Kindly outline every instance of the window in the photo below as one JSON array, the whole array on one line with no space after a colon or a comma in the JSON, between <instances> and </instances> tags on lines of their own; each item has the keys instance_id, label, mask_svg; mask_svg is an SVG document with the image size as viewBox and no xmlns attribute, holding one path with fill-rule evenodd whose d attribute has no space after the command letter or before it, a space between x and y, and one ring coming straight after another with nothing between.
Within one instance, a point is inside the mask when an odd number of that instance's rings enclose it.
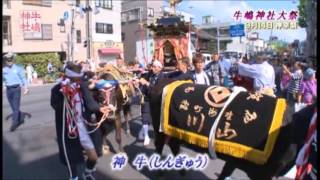
<instances>
[{"instance_id":1,"label":"window","mask_svg":"<svg viewBox=\"0 0 320 180\"><path fill-rule=\"evenodd\" d=\"M46 6L51 7L52 5L52 0L23 0L23 4L28 5L33 5L42 6Z\"/></svg>"},{"instance_id":2,"label":"window","mask_svg":"<svg viewBox=\"0 0 320 180\"><path fill-rule=\"evenodd\" d=\"M10 0L3 0L3 3L4 7L8 8L12 7L10 5Z\"/></svg>"},{"instance_id":3,"label":"window","mask_svg":"<svg viewBox=\"0 0 320 180\"><path fill-rule=\"evenodd\" d=\"M111 34L113 33L113 26L112 24L100 23L96 23L96 33L100 33Z\"/></svg>"},{"instance_id":4,"label":"window","mask_svg":"<svg viewBox=\"0 0 320 180\"><path fill-rule=\"evenodd\" d=\"M42 24L42 39L45 40L52 40L52 25L50 24Z\"/></svg>"},{"instance_id":5,"label":"window","mask_svg":"<svg viewBox=\"0 0 320 180\"><path fill-rule=\"evenodd\" d=\"M24 39L25 40L52 40L52 24L41 24L41 31L39 32L25 32L23 33Z\"/></svg>"},{"instance_id":6,"label":"window","mask_svg":"<svg viewBox=\"0 0 320 180\"><path fill-rule=\"evenodd\" d=\"M81 43L81 30L78 30L76 31L77 43Z\"/></svg>"},{"instance_id":7,"label":"window","mask_svg":"<svg viewBox=\"0 0 320 180\"><path fill-rule=\"evenodd\" d=\"M123 42L125 39L125 33L122 32L121 34L122 40Z\"/></svg>"},{"instance_id":8,"label":"window","mask_svg":"<svg viewBox=\"0 0 320 180\"><path fill-rule=\"evenodd\" d=\"M60 23L59 21L58 26L60 27L60 31L61 33L65 33L66 31L65 23L64 19L60 19Z\"/></svg>"},{"instance_id":9,"label":"window","mask_svg":"<svg viewBox=\"0 0 320 180\"><path fill-rule=\"evenodd\" d=\"M4 46L11 45L12 45L11 36L11 18L8 16L3 16L2 27L3 43Z\"/></svg>"},{"instance_id":10,"label":"window","mask_svg":"<svg viewBox=\"0 0 320 180\"><path fill-rule=\"evenodd\" d=\"M47 6L51 7L52 3L52 0L42 0L42 4L43 6Z\"/></svg>"},{"instance_id":11,"label":"window","mask_svg":"<svg viewBox=\"0 0 320 180\"><path fill-rule=\"evenodd\" d=\"M105 9L112 9L113 8L112 1L113 0L95 0L95 6L97 7L101 7Z\"/></svg>"},{"instance_id":12,"label":"window","mask_svg":"<svg viewBox=\"0 0 320 180\"><path fill-rule=\"evenodd\" d=\"M202 24L212 24L213 20L213 17L211 16L203 16L202 19Z\"/></svg>"},{"instance_id":13,"label":"window","mask_svg":"<svg viewBox=\"0 0 320 180\"><path fill-rule=\"evenodd\" d=\"M148 12L146 13L148 13L148 17L154 17L154 9L152 8L148 8Z\"/></svg>"},{"instance_id":14,"label":"window","mask_svg":"<svg viewBox=\"0 0 320 180\"><path fill-rule=\"evenodd\" d=\"M133 9L135 10L131 10L129 13L129 16L128 21L135 21L139 20L140 16L140 9Z\"/></svg>"},{"instance_id":15,"label":"window","mask_svg":"<svg viewBox=\"0 0 320 180\"><path fill-rule=\"evenodd\" d=\"M121 13L121 22L126 22L127 20L127 13Z\"/></svg>"},{"instance_id":16,"label":"window","mask_svg":"<svg viewBox=\"0 0 320 180\"><path fill-rule=\"evenodd\" d=\"M107 33L108 33L112 34L113 32L113 28L112 24L107 24Z\"/></svg>"},{"instance_id":17,"label":"window","mask_svg":"<svg viewBox=\"0 0 320 180\"><path fill-rule=\"evenodd\" d=\"M80 0L75 0L76 2L76 7L80 7Z\"/></svg>"}]
</instances>

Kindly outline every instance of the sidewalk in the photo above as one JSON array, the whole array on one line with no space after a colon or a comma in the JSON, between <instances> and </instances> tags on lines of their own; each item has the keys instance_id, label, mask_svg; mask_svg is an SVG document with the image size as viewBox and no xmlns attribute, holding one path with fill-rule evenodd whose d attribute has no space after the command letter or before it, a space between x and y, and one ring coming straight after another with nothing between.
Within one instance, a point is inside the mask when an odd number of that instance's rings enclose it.
<instances>
[{"instance_id":1,"label":"sidewalk","mask_svg":"<svg viewBox=\"0 0 320 180\"><path fill-rule=\"evenodd\" d=\"M38 80L33 80L32 84L27 85L30 87L45 86L52 85L56 83L57 82L48 83L44 83L42 79L36 79Z\"/></svg>"},{"instance_id":2,"label":"sidewalk","mask_svg":"<svg viewBox=\"0 0 320 180\"><path fill-rule=\"evenodd\" d=\"M33 82L30 84L29 85L30 87L35 86L39 86L44 84L43 80L41 79L36 79L31 81Z\"/></svg>"}]
</instances>

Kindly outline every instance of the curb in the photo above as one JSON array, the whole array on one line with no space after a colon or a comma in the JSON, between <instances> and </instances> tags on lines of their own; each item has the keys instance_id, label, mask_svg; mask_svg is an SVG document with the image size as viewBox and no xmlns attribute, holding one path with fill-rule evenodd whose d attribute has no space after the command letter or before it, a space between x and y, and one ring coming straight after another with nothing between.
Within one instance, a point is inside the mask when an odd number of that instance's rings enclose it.
<instances>
[{"instance_id":1,"label":"curb","mask_svg":"<svg viewBox=\"0 0 320 180\"><path fill-rule=\"evenodd\" d=\"M36 84L28 85L29 89L30 87L34 87L47 86L51 86L55 84L56 83L48 83L44 84ZM6 91L6 87L4 86L3 85L2 91Z\"/></svg>"},{"instance_id":2,"label":"curb","mask_svg":"<svg viewBox=\"0 0 320 180\"><path fill-rule=\"evenodd\" d=\"M56 83L48 83L44 84L32 84L27 87L33 87L46 86L54 85Z\"/></svg>"}]
</instances>

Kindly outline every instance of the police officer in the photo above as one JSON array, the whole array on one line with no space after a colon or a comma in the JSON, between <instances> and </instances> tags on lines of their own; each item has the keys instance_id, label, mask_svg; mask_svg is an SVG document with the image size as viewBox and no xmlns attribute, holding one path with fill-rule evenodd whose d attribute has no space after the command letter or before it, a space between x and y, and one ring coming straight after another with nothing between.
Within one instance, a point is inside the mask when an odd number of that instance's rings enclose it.
<instances>
[{"instance_id":1,"label":"police officer","mask_svg":"<svg viewBox=\"0 0 320 180\"><path fill-rule=\"evenodd\" d=\"M12 116L13 121L10 130L12 132L16 130L20 125L24 123L24 121L21 117L20 107L21 95L21 87L24 87L24 94L28 93L27 81L26 80L24 68L15 64L14 62L15 56L16 55L10 52L3 56L4 61L5 59L5 64L3 67L3 80L6 87L6 92L9 103L12 110L13 111Z\"/></svg>"}]
</instances>

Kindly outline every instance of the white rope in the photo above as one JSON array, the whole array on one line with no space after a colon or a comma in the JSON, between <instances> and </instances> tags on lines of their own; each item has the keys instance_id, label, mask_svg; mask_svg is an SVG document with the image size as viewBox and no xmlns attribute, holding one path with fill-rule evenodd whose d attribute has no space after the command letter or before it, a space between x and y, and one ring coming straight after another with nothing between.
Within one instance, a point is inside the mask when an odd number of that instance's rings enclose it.
<instances>
[{"instance_id":1,"label":"white rope","mask_svg":"<svg viewBox=\"0 0 320 180\"><path fill-rule=\"evenodd\" d=\"M66 101L65 106L67 107L65 107L67 110L68 115L70 115L70 118L73 119L74 119L75 115L74 112L73 112L71 107L68 101L67 102L67 97L64 95ZM78 127L76 125L72 125L73 121L71 119L71 123L69 127L68 128L69 131L72 131ZM77 138L76 134L75 136L70 136L70 133L68 133L68 137L71 139L75 139Z\"/></svg>"},{"instance_id":2,"label":"white rope","mask_svg":"<svg viewBox=\"0 0 320 180\"><path fill-rule=\"evenodd\" d=\"M62 124L63 122L62 133L62 140L65 158L67 165L70 176L70 178L71 180L73 176L72 173L68 157L66 150L65 141L65 112L66 98L64 98L63 109L63 120Z\"/></svg>"},{"instance_id":3,"label":"white rope","mask_svg":"<svg viewBox=\"0 0 320 180\"><path fill-rule=\"evenodd\" d=\"M102 116L100 121L96 123L91 123L86 120L85 119L85 123L91 126L97 126L96 128L88 132L88 134L90 134L96 131L107 118L110 112L113 111L117 110L116 109L113 105L111 108L111 111L110 111L106 113L102 114L104 115Z\"/></svg>"},{"instance_id":4,"label":"white rope","mask_svg":"<svg viewBox=\"0 0 320 180\"><path fill-rule=\"evenodd\" d=\"M82 77L83 76L83 72L79 73L77 73L69 69L65 69L66 76L69 77Z\"/></svg>"},{"instance_id":5,"label":"white rope","mask_svg":"<svg viewBox=\"0 0 320 180\"><path fill-rule=\"evenodd\" d=\"M92 130L87 132L89 133L87 134L90 134L96 131L107 118L107 117L109 113L109 112L106 113L104 113L101 119L98 123L93 124L85 120L85 123L92 126L96 126L97 127Z\"/></svg>"}]
</instances>

